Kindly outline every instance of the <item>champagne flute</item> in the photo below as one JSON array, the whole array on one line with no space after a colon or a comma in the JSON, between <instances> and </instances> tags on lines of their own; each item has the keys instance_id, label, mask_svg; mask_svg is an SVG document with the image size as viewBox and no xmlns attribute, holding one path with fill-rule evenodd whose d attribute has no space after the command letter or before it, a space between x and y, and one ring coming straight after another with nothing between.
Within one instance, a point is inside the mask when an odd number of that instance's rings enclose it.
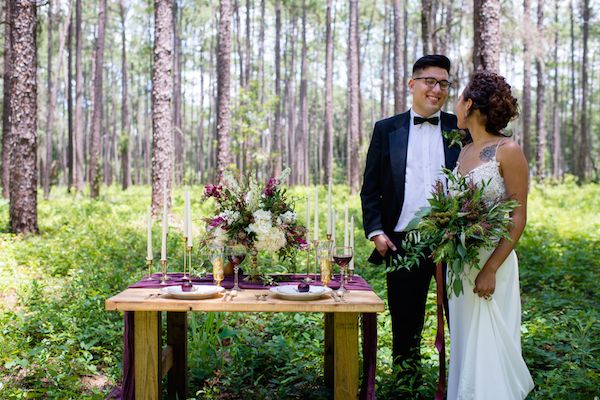
<instances>
[{"instance_id":1,"label":"champagne flute","mask_svg":"<svg viewBox=\"0 0 600 400\"><path fill-rule=\"evenodd\" d=\"M345 275L345 271L353 256L353 248L349 246L335 246L333 254L333 259L334 263L338 265L340 269L340 286L338 291L342 292L346 292L347 290L344 286Z\"/></svg>"},{"instance_id":2,"label":"champagne flute","mask_svg":"<svg viewBox=\"0 0 600 400\"><path fill-rule=\"evenodd\" d=\"M222 248L216 247L212 248L211 247L210 258L213 270L213 278L215 282L216 286L220 286L221 281L224 279L224 267L223 252Z\"/></svg>"},{"instance_id":3,"label":"champagne flute","mask_svg":"<svg viewBox=\"0 0 600 400\"><path fill-rule=\"evenodd\" d=\"M239 265L245 258L246 254L245 248L241 246L232 246L227 249L227 260L233 265L234 275L234 285L232 289L234 291L240 291L238 274L239 270Z\"/></svg>"}]
</instances>

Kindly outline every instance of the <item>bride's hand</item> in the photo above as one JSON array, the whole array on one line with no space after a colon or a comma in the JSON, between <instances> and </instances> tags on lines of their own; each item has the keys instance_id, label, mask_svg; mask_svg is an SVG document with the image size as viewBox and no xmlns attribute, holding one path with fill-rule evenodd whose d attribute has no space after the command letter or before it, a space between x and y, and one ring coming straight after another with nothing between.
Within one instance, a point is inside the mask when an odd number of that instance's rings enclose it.
<instances>
[{"instance_id":1,"label":"bride's hand","mask_svg":"<svg viewBox=\"0 0 600 400\"><path fill-rule=\"evenodd\" d=\"M473 291L475 293L480 297L488 298L490 296L494 294L496 281L496 272L488 268L483 267L477 276L475 280L475 285Z\"/></svg>"}]
</instances>

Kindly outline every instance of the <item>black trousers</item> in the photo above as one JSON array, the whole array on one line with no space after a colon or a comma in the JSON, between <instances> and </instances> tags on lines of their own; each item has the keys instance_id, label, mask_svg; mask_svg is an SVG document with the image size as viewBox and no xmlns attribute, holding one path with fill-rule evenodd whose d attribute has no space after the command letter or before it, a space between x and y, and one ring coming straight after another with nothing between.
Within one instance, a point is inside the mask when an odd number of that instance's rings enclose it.
<instances>
[{"instance_id":1,"label":"black trousers","mask_svg":"<svg viewBox=\"0 0 600 400\"><path fill-rule=\"evenodd\" d=\"M388 304L391 317L393 340L393 355L395 364L401 364L408 363L408 366L417 369L420 364L420 343L424 324L426 300L432 276L435 276L435 264L428 258L418 266L410 270L403 268L396 271L387 273ZM401 253L400 243L405 237L405 233L395 233L389 237ZM445 269L444 271L444 307L447 315L448 307L445 289ZM386 264L389 264L394 253L390 251L386 256Z\"/></svg>"}]
</instances>

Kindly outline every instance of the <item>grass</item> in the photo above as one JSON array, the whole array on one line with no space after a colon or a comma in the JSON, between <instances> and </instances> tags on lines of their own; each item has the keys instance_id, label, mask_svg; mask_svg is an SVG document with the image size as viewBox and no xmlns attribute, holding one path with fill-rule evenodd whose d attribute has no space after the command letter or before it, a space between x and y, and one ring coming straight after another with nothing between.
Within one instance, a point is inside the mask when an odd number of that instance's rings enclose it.
<instances>
[{"instance_id":1,"label":"grass","mask_svg":"<svg viewBox=\"0 0 600 400\"><path fill-rule=\"evenodd\" d=\"M104 300L141 277L144 271L145 243L145 211L150 199L150 187L136 187L124 192L109 187L98 201L66 194L58 187L48 202L40 199L38 214L40 235L21 237L7 233L9 203L0 199L0 268L0 399L103 399L121 377L122 315L104 311ZM532 185L530 197L528 226L518 247L523 308L522 340L524 356L537 386L527 399L592 399L600 394L599 360L600 336L599 322L600 268L600 184L578 186L568 181L561 184ZM200 399L288 398L321 399L330 397L323 385L321 358L323 337L321 316L307 314L213 314L192 314L189 333L190 395ZM357 196L349 196L345 186L335 186L334 202L339 214L347 203L356 223L356 271L367 278L380 297L386 298L385 276L382 268L366 264L372 245L362 236L360 201ZM378 317L379 338L377 391L379 399L391 399L398 384L391 363L391 327L386 311ZM422 352L425 384L418 390L429 399L433 397L437 376L437 355L433 345L435 326L434 293L432 289L428 304ZM174 208L171 226L181 224L183 191L177 189L173 200ZM195 187L192 194L194 214L198 217L211 211L199 201L202 188ZM306 188L291 188L289 194L296 199L298 215L303 216ZM180 247L172 234L168 253L177 255ZM293 264L284 263L274 268L279 271L295 269ZM323 187L319 198L326 199Z\"/></svg>"}]
</instances>

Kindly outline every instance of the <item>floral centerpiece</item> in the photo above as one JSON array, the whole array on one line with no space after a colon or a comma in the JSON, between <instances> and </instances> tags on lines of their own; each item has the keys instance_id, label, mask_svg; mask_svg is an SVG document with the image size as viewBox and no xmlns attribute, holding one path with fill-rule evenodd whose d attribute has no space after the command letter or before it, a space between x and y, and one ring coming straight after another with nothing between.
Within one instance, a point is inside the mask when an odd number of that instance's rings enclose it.
<instances>
[{"instance_id":1,"label":"floral centerpiece","mask_svg":"<svg viewBox=\"0 0 600 400\"><path fill-rule=\"evenodd\" d=\"M285 169L279 178L271 178L262 186L251 175L240 181L235 179L232 173L227 170L223 175L221 184L205 186L204 198L214 198L216 205L216 211L215 215L206 219L208 238L212 245L220 247L229 246L243 246L253 258L248 271L249 280L257 280L261 274L256 261L257 252L264 251L272 254L276 253L282 258L291 257L295 251L306 246L306 228L298 224L297 217L292 205L286 200L286 190L281 187L281 183L289 176L289 169Z\"/></svg>"},{"instance_id":2,"label":"floral centerpiece","mask_svg":"<svg viewBox=\"0 0 600 400\"><path fill-rule=\"evenodd\" d=\"M479 268L479 249L492 249L501 238L510 239L508 229L511 222L510 213L518 205L517 201L504 198L489 199L483 196L487 183L476 184L467 176L456 176L449 170L443 170L448 182L448 191L441 180L436 181L432 193L432 197L428 200L429 206L421 208L406 229L408 233L401 245L403 254L394 257L389 269L412 268L418 264L428 253L435 263L445 263L448 267L448 282L449 292L458 296L463 292L462 280L466 275L464 267Z\"/></svg>"}]
</instances>

